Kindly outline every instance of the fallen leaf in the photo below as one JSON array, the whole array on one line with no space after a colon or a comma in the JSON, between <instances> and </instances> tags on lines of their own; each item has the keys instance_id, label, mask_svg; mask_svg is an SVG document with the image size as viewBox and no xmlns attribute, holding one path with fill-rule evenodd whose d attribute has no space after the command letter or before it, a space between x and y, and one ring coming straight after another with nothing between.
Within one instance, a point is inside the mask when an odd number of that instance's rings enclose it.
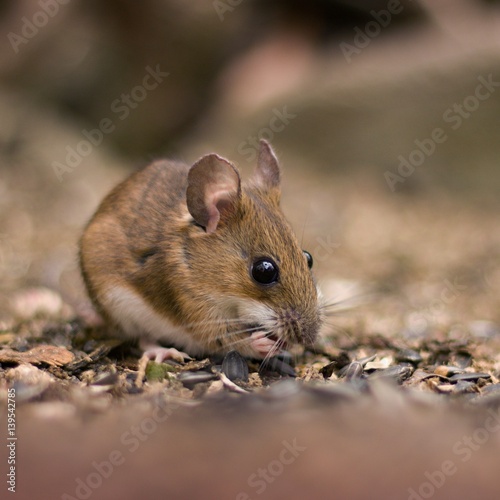
<instances>
[{"instance_id":1,"label":"fallen leaf","mask_svg":"<svg viewBox=\"0 0 500 500\"><path fill-rule=\"evenodd\" d=\"M49 345L39 345L28 351L24 352L19 352L8 348L0 350L0 362L13 363L25 363L36 364L45 363L54 366L62 366L71 362L74 360L74 354L67 350L66 348Z\"/></svg>"}]
</instances>

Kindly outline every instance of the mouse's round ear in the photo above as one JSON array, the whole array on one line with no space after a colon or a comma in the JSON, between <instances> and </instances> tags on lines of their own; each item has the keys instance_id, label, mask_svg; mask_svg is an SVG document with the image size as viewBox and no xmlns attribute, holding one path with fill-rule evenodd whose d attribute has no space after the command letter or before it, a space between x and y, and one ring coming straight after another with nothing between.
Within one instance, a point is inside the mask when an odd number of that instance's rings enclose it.
<instances>
[{"instance_id":1,"label":"mouse's round ear","mask_svg":"<svg viewBox=\"0 0 500 500\"><path fill-rule=\"evenodd\" d=\"M277 158L270 144L261 138L257 165L254 176L254 180L257 185L267 191L271 192L273 191L279 198L281 177L281 172Z\"/></svg>"},{"instance_id":2,"label":"mouse's round ear","mask_svg":"<svg viewBox=\"0 0 500 500\"><path fill-rule=\"evenodd\" d=\"M188 210L196 222L205 228L207 233L215 232L220 221L228 218L236 212L241 198L241 182L239 174L235 167L228 161L215 154L209 154L197 161L189 170L186 198Z\"/></svg>"}]
</instances>

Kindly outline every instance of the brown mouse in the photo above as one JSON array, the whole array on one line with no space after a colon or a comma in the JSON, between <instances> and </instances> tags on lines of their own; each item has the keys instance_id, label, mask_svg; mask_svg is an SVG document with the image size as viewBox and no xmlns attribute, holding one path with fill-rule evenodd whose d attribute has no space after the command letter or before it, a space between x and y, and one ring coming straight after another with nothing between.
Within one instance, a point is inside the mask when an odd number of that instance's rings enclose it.
<instances>
[{"instance_id":1,"label":"brown mouse","mask_svg":"<svg viewBox=\"0 0 500 500\"><path fill-rule=\"evenodd\" d=\"M88 224L81 239L80 253L81 269L90 296L97 308L109 322L118 326L127 336L140 338L148 356L160 361L169 357L187 356L184 352L158 347L159 340L181 349L190 355L197 355L236 350L245 356L262 358L274 356L291 344L309 345L315 341L321 322L320 296L311 271L312 257L301 249L279 206L281 170L271 145L261 140L257 166L251 182L242 184L238 170L228 161L215 154L205 155L191 167L178 162L159 160L134 173L110 192Z\"/></svg>"}]
</instances>

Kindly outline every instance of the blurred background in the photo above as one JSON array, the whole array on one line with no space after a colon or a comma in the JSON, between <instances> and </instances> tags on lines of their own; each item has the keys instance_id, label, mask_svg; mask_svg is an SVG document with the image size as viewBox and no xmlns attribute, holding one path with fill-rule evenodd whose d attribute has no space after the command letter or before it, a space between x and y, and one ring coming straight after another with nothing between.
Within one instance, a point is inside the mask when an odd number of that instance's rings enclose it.
<instances>
[{"instance_id":1,"label":"blurred background","mask_svg":"<svg viewBox=\"0 0 500 500\"><path fill-rule=\"evenodd\" d=\"M77 241L85 224L106 192L134 169L164 155L191 163L204 153L217 152L234 162L248 177L253 169L258 138L271 140L285 168L283 206L304 247L314 254L316 275L329 301L363 295L366 290L377 292L377 302L356 318L382 334L425 335L441 325L458 325L454 334L487 336L498 331L500 320L500 233L498 225L500 182L500 2L481 0L191 0L106 0L2 0L0 7L0 288L0 318L6 325L13 314L21 319L29 306L17 297L26 287L41 286L54 290L77 312L85 308L85 295L78 269Z\"/></svg>"}]
</instances>

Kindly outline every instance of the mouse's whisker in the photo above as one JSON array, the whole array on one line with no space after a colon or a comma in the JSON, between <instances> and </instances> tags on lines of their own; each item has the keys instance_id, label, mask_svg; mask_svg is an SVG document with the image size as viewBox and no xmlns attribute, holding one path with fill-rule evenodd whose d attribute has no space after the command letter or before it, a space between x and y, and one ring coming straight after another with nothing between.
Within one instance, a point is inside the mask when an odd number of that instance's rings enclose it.
<instances>
[{"instance_id":1,"label":"mouse's whisker","mask_svg":"<svg viewBox=\"0 0 500 500\"><path fill-rule=\"evenodd\" d=\"M261 365L263 368L267 367L273 357L277 354L278 354L280 349L275 345L271 349L266 355L263 360L262 359Z\"/></svg>"},{"instance_id":2,"label":"mouse's whisker","mask_svg":"<svg viewBox=\"0 0 500 500\"><path fill-rule=\"evenodd\" d=\"M283 342L280 340L278 340L278 341L272 348L268 354L267 357L270 359L276 356L282 350Z\"/></svg>"},{"instance_id":3,"label":"mouse's whisker","mask_svg":"<svg viewBox=\"0 0 500 500\"><path fill-rule=\"evenodd\" d=\"M227 319L217 319L205 321L193 322L182 325L186 328L196 328L200 326L218 325L229 324L245 324L247 320L239 318L231 318Z\"/></svg>"},{"instance_id":4,"label":"mouse's whisker","mask_svg":"<svg viewBox=\"0 0 500 500\"><path fill-rule=\"evenodd\" d=\"M262 330L262 326L258 325L259 326L250 327L239 330L228 332L227 331L226 336L232 336L245 333L251 333L256 332L260 330Z\"/></svg>"},{"instance_id":5,"label":"mouse's whisker","mask_svg":"<svg viewBox=\"0 0 500 500\"><path fill-rule=\"evenodd\" d=\"M377 294L369 291L369 292L357 294L340 299L336 300L332 300L327 302L321 302L319 305L319 309L323 311L328 309L337 308L338 310L345 309L351 309L357 307L366 303L372 301L376 298Z\"/></svg>"},{"instance_id":6,"label":"mouse's whisker","mask_svg":"<svg viewBox=\"0 0 500 500\"><path fill-rule=\"evenodd\" d=\"M284 345L285 345L285 340L282 338L278 338L278 339L264 358L262 362L262 364L264 367L269 363L271 359L277 355L282 350ZM271 331L267 336L269 337L272 333Z\"/></svg>"},{"instance_id":7,"label":"mouse's whisker","mask_svg":"<svg viewBox=\"0 0 500 500\"><path fill-rule=\"evenodd\" d=\"M325 317L323 319L323 326L327 326L335 328L339 327L336 320L338 319L338 315L332 315L325 315ZM335 319L332 317L335 316Z\"/></svg>"},{"instance_id":8,"label":"mouse's whisker","mask_svg":"<svg viewBox=\"0 0 500 500\"><path fill-rule=\"evenodd\" d=\"M247 320L237 318L239 319L217 320L202 322L190 323L184 326L193 330L197 330L197 334L208 340L214 338L214 333L210 328L211 326L222 327L236 327L248 324ZM224 332L215 336L216 339L224 338L228 336L235 335L242 333L251 332L259 329L259 327L244 327L246 328L237 329L232 331L228 331L224 328L219 328Z\"/></svg>"},{"instance_id":9,"label":"mouse's whisker","mask_svg":"<svg viewBox=\"0 0 500 500\"><path fill-rule=\"evenodd\" d=\"M338 334L347 337L351 342L355 343L355 340L352 335L352 332L349 332L347 329L333 323L328 323L324 322L328 327L332 329L334 334Z\"/></svg>"},{"instance_id":10,"label":"mouse's whisker","mask_svg":"<svg viewBox=\"0 0 500 500\"><path fill-rule=\"evenodd\" d=\"M328 303L322 304L318 307L322 311L329 311L344 310L353 308L358 306L358 303L354 303L354 299L348 298L350 299L345 299Z\"/></svg>"},{"instance_id":11,"label":"mouse's whisker","mask_svg":"<svg viewBox=\"0 0 500 500\"><path fill-rule=\"evenodd\" d=\"M261 326L251 328L242 332L238 332L240 333L244 333L252 331L254 332L258 331L262 331L263 332L265 337L267 337L271 336L273 332L269 330L269 331L264 330L262 326L260 325ZM249 342L250 337L245 337L247 338L238 339L233 341L228 344L231 348L238 344L242 343Z\"/></svg>"},{"instance_id":12,"label":"mouse's whisker","mask_svg":"<svg viewBox=\"0 0 500 500\"><path fill-rule=\"evenodd\" d=\"M330 311L322 313L323 321L324 322L329 318L337 318L345 316L351 314L352 314L356 311L348 310L341 310L337 311Z\"/></svg>"},{"instance_id":13,"label":"mouse's whisker","mask_svg":"<svg viewBox=\"0 0 500 500\"><path fill-rule=\"evenodd\" d=\"M218 336L217 338L224 338L233 337L240 334L253 333L262 330L262 326L253 326L255 327L251 327L239 330L227 332ZM229 344L227 345L232 346L235 344L248 341L249 336L242 339L237 339Z\"/></svg>"},{"instance_id":14,"label":"mouse's whisker","mask_svg":"<svg viewBox=\"0 0 500 500\"><path fill-rule=\"evenodd\" d=\"M227 347L233 348L240 344L243 344L248 342L249 340L249 338L240 338L242 339L237 339L229 342L227 345Z\"/></svg>"}]
</instances>

